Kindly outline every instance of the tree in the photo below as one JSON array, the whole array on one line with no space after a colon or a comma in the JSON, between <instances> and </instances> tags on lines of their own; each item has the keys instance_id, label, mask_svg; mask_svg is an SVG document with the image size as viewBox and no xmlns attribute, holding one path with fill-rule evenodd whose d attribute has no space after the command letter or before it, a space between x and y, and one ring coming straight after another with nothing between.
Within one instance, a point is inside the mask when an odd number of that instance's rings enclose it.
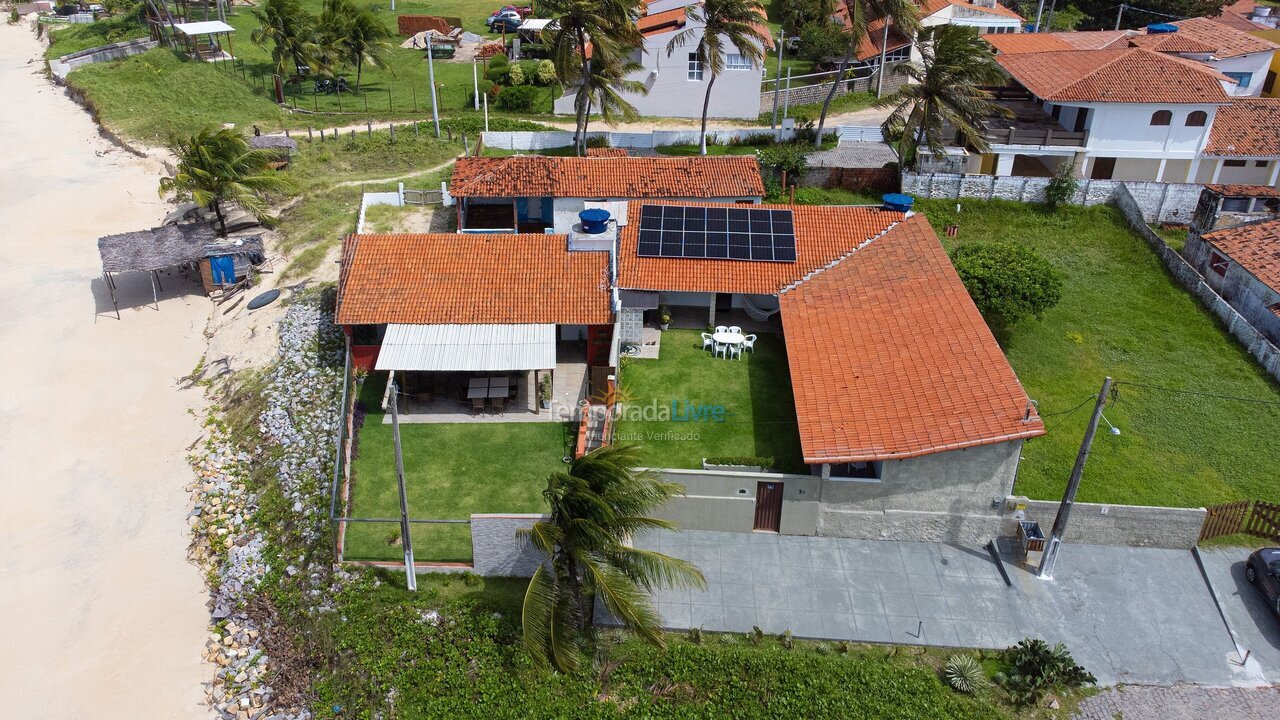
<instances>
[{"instance_id":1,"label":"tree","mask_svg":"<svg viewBox=\"0 0 1280 720\"><path fill-rule=\"evenodd\" d=\"M605 446L572 461L567 471L551 474L543 494L550 508L550 517L521 533L550 558L532 577L523 600L522 619L525 645L533 657L566 673L575 669L591 636L596 599L624 626L655 645L663 645L658 616L648 594L658 586L705 588L703 574L689 562L626 545L631 536L651 530L674 530L674 524L646 515L672 497L683 494L683 487L637 469L639 457L636 446Z\"/></svg>"},{"instance_id":2,"label":"tree","mask_svg":"<svg viewBox=\"0 0 1280 720\"><path fill-rule=\"evenodd\" d=\"M678 48L700 36L695 53L702 72L709 74L702 107L700 134L700 155L706 155L706 130L711 92L718 75L724 71L726 43L754 65L764 61L764 48L770 40L764 29L766 18L763 6L755 0L704 0L703 3L685 6L685 14L690 22L667 43L666 51L669 57Z\"/></svg>"},{"instance_id":3,"label":"tree","mask_svg":"<svg viewBox=\"0 0 1280 720\"><path fill-rule=\"evenodd\" d=\"M250 148L244 138L234 130L206 128L194 135L171 138L169 149L179 159L174 176L162 178L159 187L161 197L173 191L181 197L188 196L199 205L213 211L217 218L220 234L226 235L225 219L221 206L222 202L234 202L262 222L272 222L266 206L266 194L290 190L293 184L269 165L275 157L271 150Z\"/></svg>"},{"instance_id":4,"label":"tree","mask_svg":"<svg viewBox=\"0 0 1280 720\"><path fill-rule=\"evenodd\" d=\"M801 29L799 35L799 57L815 63L825 63L839 56L846 50L847 40L846 35L841 26L828 20L823 20L805 24Z\"/></svg>"},{"instance_id":5,"label":"tree","mask_svg":"<svg viewBox=\"0 0 1280 720\"><path fill-rule=\"evenodd\" d=\"M787 30L789 34L795 34L806 26L815 23L822 23L829 24L832 16L835 12L835 0L789 0L777 4L781 11L780 19L782 24Z\"/></svg>"},{"instance_id":6,"label":"tree","mask_svg":"<svg viewBox=\"0 0 1280 720\"><path fill-rule=\"evenodd\" d=\"M822 147L824 126L830 103L834 98L849 66L862 42L867 36L869 23L874 19L884 18L901 32L911 37L919 26L918 6L911 0L843 0L847 13L847 43L845 52L840 61L831 87L822 105L814 145L817 150Z\"/></svg>"},{"instance_id":7,"label":"tree","mask_svg":"<svg viewBox=\"0 0 1280 720\"><path fill-rule=\"evenodd\" d=\"M287 63L292 62L298 75L304 75L303 68L311 65L319 50L315 42L315 22L313 17L304 10L298 0L265 0L261 7L250 10L260 25L251 32L250 39L260 47L270 42L272 46L271 54L276 74L287 75Z\"/></svg>"},{"instance_id":8,"label":"tree","mask_svg":"<svg viewBox=\"0 0 1280 720\"><path fill-rule=\"evenodd\" d=\"M595 84L599 81L624 83L626 74L617 72L623 67L638 68L638 64L628 59L632 50L642 45L642 38L635 22L642 14L641 0L540 0L535 5L535 15L554 19L542 36L556 69L558 79L565 88L574 88L576 121L575 138L579 155L585 152L585 130L593 100L600 100L603 89ZM621 85L615 85L608 102L615 100ZM588 66L596 60L602 66L593 73Z\"/></svg>"},{"instance_id":9,"label":"tree","mask_svg":"<svg viewBox=\"0 0 1280 720\"><path fill-rule=\"evenodd\" d=\"M951 252L952 263L977 307L989 323L1008 328L1028 317L1040 318L1060 301L1063 282L1062 274L1042 255L1028 246L1006 241L997 241L986 243L965 243L958 246Z\"/></svg>"},{"instance_id":10,"label":"tree","mask_svg":"<svg viewBox=\"0 0 1280 720\"><path fill-rule=\"evenodd\" d=\"M935 157L941 157L952 129L968 145L983 153L990 150L985 133L988 118L994 115L1010 116L1012 112L997 103L981 86L1003 84L1004 76L989 47L979 36L975 28L956 25L938 25L921 31L916 42L924 60L921 64L907 63L902 69L913 82L905 84L895 93L876 100L876 106L896 106L884 124L887 134L899 137L897 150L902 168L914 168L920 147L925 145Z\"/></svg>"},{"instance_id":11,"label":"tree","mask_svg":"<svg viewBox=\"0 0 1280 720\"><path fill-rule=\"evenodd\" d=\"M385 67L393 48L391 31L368 9L357 8L350 0L326 0L320 23L320 31L322 52L331 58L330 65L353 65L356 69L356 91L360 89L363 67L367 64L373 67Z\"/></svg>"},{"instance_id":12,"label":"tree","mask_svg":"<svg viewBox=\"0 0 1280 720\"><path fill-rule=\"evenodd\" d=\"M1224 0L1158 0L1154 2L1143 2L1141 8L1128 5L1121 16L1121 29L1144 27L1147 23L1168 21L1167 15L1182 17L1216 17L1221 14L1223 6L1229 3ZM1073 0L1073 4L1087 17L1080 28L1088 30L1105 29L1110 30L1115 28L1119 6L1111 0ZM1153 15L1142 11L1142 7L1163 14ZM1049 3L1046 2L1045 14L1049 13Z\"/></svg>"},{"instance_id":13,"label":"tree","mask_svg":"<svg viewBox=\"0 0 1280 720\"><path fill-rule=\"evenodd\" d=\"M1046 2L1041 19L1041 31L1056 32L1073 31L1088 18L1074 3L1069 4L1064 8L1059 8ZM1037 0L1028 0L1019 4L1017 10L1030 22L1034 21L1039 6Z\"/></svg>"},{"instance_id":14,"label":"tree","mask_svg":"<svg viewBox=\"0 0 1280 720\"><path fill-rule=\"evenodd\" d=\"M624 98L623 93L647 94L648 90L643 83L637 80L628 79L629 75L642 69L641 63L621 56L606 43L598 43L587 68L587 75L580 81L578 98L585 102L581 123L581 130L577 135L580 154L585 154L587 143L587 132L592 112L598 110L603 120L610 125L620 121L633 121L639 118L638 111Z\"/></svg>"}]
</instances>

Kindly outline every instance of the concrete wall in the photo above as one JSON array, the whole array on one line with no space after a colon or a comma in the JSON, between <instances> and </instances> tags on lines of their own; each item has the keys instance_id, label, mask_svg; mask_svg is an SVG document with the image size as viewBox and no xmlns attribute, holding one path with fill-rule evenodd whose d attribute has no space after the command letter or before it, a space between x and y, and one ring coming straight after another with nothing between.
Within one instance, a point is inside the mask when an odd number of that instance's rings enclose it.
<instances>
[{"instance_id":1,"label":"concrete wall","mask_svg":"<svg viewBox=\"0 0 1280 720\"><path fill-rule=\"evenodd\" d=\"M73 53L49 61L50 71L59 78L64 78L72 71L85 65L119 59L145 52L158 46L158 41L143 38L110 44Z\"/></svg>"},{"instance_id":2,"label":"concrete wall","mask_svg":"<svg viewBox=\"0 0 1280 720\"><path fill-rule=\"evenodd\" d=\"M573 133L568 131L487 131L481 134L484 146L497 149L533 151L537 150L568 147L573 144ZM630 132L588 131L587 138L606 137L612 147L649 149L669 145L698 144L700 132L695 128L682 130L657 130L650 132ZM708 144L727 144L754 136L775 134L766 127L753 127L737 129L708 129ZM779 139L788 141L791 136L784 133Z\"/></svg>"},{"instance_id":3,"label":"concrete wall","mask_svg":"<svg viewBox=\"0 0 1280 720\"><path fill-rule=\"evenodd\" d=\"M656 514L675 523L682 529L710 530L732 532L751 532L754 524L757 482L769 481L783 483L783 500L780 528L781 534L812 535L817 533L819 479L809 475L703 470L661 469L664 479L686 487L686 497L673 499Z\"/></svg>"},{"instance_id":4,"label":"concrete wall","mask_svg":"<svg viewBox=\"0 0 1280 720\"><path fill-rule=\"evenodd\" d=\"M1207 64L1216 70L1223 73L1234 72L1251 73L1252 77L1248 85L1231 88L1230 94L1238 96L1258 96L1262 94L1263 86L1275 51L1266 51L1212 61Z\"/></svg>"},{"instance_id":5,"label":"concrete wall","mask_svg":"<svg viewBox=\"0 0 1280 720\"><path fill-rule=\"evenodd\" d=\"M1205 146L1216 112L1216 106L1206 104L1166 105L1111 103L1085 105L1090 108L1088 152L1090 156L1165 158L1192 158ZM1151 126L1152 114L1159 110L1169 110L1173 115L1169 126ZM1195 110L1208 113L1208 120L1203 127L1187 126L1186 122L1189 114Z\"/></svg>"},{"instance_id":6,"label":"concrete wall","mask_svg":"<svg viewBox=\"0 0 1280 720\"><path fill-rule=\"evenodd\" d=\"M484 576L530 577L540 564L544 561L545 557L524 539L517 536L517 530L531 527L537 521L547 516L537 514L472 514L471 527L473 550L473 573Z\"/></svg>"},{"instance_id":7,"label":"concrete wall","mask_svg":"<svg viewBox=\"0 0 1280 720\"><path fill-rule=\"evenodd\" d=\"M920 198L960 199L964 198L1013 200L1023 202L1044 202L1049 178L1011 176L999 177L984 175L928 174L907 172L902 174L902 192ZM1119 187L1126 187L1148 222L1190 223L1202 186L1186 184L1081 179L1072 204L1091 206L1111 202Z\"/></svg>"},{"instance_id":8,"label":"concrete wall","mask_svg":"<svg viewBox=\"0 0 1280 720\"><path fill-rule=\"evenodd\" d=\"M763 89L759 94L759 104L758 113L771 113L774 105L774 93L778 92L779 119L782 117L782 109L784 105L792 106L823 102L831 90L832 82L826 82L809 85L794 84L789 90L784 77L779 83L767 82L762 85ZM877 75L873 73L870 77L842 81L836 91L836 97L853 93L874 92L878 84ZM890 95L908 81L906 75L896 70L900 63L886 63L886 71L883 84L883 92Z\"/></svg>"},{"instance_id":9,"label":"concrete wall","mask_svg":"<svg viewBox=\"0 0 1280 720\"><path fill-rule=\"evenodd\" d=\"M1066 543L1083 543L1101 545L1190 549L1196 545L1206 514L1205 508L1177 508L1077 503L1073 507L1065 538ZM1027 503L1026 519L1038 523L1047 536L1059 509L1060 502L1033 500ZM1013 536L1016 532L1016 520L1008 516L1002 534Z\"/></svg>"}]
</instances>

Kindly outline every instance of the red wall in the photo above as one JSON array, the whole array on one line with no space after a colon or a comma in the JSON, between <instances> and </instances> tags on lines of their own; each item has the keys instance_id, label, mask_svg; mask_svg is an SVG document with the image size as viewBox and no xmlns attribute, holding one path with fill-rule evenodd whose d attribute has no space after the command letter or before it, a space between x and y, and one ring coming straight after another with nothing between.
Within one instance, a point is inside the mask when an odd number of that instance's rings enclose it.
<instances>
[{"instance_id":1,"label":"red wall","mask_svg":"<svg viewBox=\"0 0 1280 720\"><path fill-rule=\"evenodd\" d=\"M380 346L357 345L352 345L352 363L354 367L361 368L367 371L373 371L380 350Z\"/></svg>"}]
</instances>

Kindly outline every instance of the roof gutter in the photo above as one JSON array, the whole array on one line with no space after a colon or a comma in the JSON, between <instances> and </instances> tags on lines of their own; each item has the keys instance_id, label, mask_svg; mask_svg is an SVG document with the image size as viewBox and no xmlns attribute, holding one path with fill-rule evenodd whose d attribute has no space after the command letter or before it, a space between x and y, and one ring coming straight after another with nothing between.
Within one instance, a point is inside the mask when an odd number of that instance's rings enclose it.
<instances>
[{"instance_id":1,"label":"roof gutter","mask_svg":"<svg viewBox=\"0 0 1280 720\"><path fill-rule=\"evenodd\" d=\"M949 451L994 444L1015 440L1032 438L1044 435L1046 431L1042 426L1017 433L1012 433L994 437L935 446L919 450L899 453L870 453L861 455L833 456L804 456L805 464L850 463L909 459Z\"/></svg>"}]
</instances>

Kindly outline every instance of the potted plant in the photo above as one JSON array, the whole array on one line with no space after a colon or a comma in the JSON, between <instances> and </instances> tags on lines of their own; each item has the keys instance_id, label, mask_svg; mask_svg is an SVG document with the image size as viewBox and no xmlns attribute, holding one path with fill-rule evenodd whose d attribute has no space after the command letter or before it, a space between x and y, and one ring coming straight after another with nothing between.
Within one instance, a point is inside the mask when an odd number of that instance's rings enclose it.
<instances>
[{"instance_id":1,"label":"potted plant","mask_svg":"<svg viewBox=\"0 0 1280 720\"><path fill-rule=\"evenodd\" d=\"M541 408L545 410L550 409L552 393L552 379L550 375L543 375L539 381L538 394Z\"/></svg>"},{"instance_id":2,"label":"potted plant","mask_svg":"<svg viewBox=\"0 0 1280 720\"><path fill-rule=\"evenodd\" d=\"M664 331L668 330L672 319L669 309L664 305L659 308L660 329Z\"/></svg>"}]
</instances>

